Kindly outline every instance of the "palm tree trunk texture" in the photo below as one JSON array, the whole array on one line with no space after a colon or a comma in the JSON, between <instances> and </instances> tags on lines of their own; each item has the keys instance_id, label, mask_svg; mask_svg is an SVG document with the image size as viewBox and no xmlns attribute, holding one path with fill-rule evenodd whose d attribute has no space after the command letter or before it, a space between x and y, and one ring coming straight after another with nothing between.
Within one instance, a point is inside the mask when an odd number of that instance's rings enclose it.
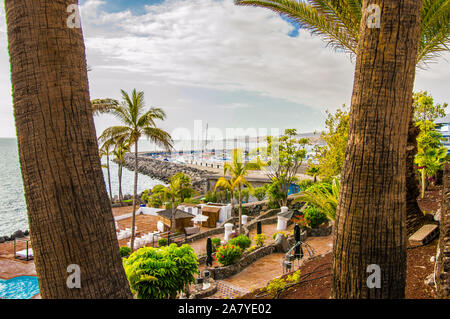
<instances>
[{"instance_id":1,"label":"palm tree trunk texture","mask_svg":"<svg viewBox=\"0 0 450 319\"><path fill-rule=\"evenodd\" d=\"M374 3L381 7L381 28L368 28L366 21L369 13L363 15L356 65L349 129L349 139L343 171L334 237L331 296L335 298L404 298L406 278L406 151L409 119L420 30L420 17L422 1L364 0L362 12L366 12L368 5ZM371 273L367 272L368 266L376 264L381 268L381 288L369 288L367 282Z\"/></svg>"},{"instance_id":2,"label":"palm tree trunk texture","mask_svg":"<svg viewBox=\"0 0 450 319\"><path fill-rule=\"evenodd\" d=\"M133 203L132 224L132 230L131 234L130 247L133 252L134 250L135 230L135 226L137 199L137 193L138 173L138 142L136 139L135 146L135 153L134 182Z\"/></svg>"},{"instance_id":3,"label":"palm tree trunk texture","mask_svg":"<svg viewBox=\"0 0 450 319\"><path fill-rule=\"evenodd\" d=\"M101 168L89 94L85 50L81 28L68 28L66 24L68 5L78 2L72 0L62 1L38 0L5 0L7 19L12 88L19 154L36 268L42 298L132 298L119 253L113 217ZM67 288L68 266L74 264L80 267L81 288Z\"/></svg>"},{"instance_id":4,"label":"palm tree trunk texture","mask_svg":"<svg viewBox=\"0 0 450 319\"><path fill-rule=\"evenodd\" d=\"M420 131L413 119L413 113L411 110L408 133L408 138L406 152L407 164L406 179L406 205L407 209L406 216L407 234L410 235L417 231L424 222L424 216L418 204L417 199L420 193L414 168L414 158L417 153L417 137Z\"/></svg>"}]
</instances>

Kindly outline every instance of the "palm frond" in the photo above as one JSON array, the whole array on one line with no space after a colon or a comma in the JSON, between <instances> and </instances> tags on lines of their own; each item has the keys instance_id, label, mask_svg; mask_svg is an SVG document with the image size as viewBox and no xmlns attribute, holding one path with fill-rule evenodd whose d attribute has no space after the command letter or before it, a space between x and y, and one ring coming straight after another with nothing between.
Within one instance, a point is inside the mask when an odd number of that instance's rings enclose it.
<instances>
[{"instance_id":1,"label":"palm frond","mask_svg":"<svg viewBox=\"0 0 450 319\"><path fill-rule=\"evenodd\" d=\"M419 67L423 68L430 62L431 62L441 55L442 52L449 50L450 36L450 0L424 0L423 4L421 28L421 36L417 61Z\"/></svg>"},{"instance_id":2,"label":"palm frond","mask_svg":"<svg viewBox=\"0 0 450 319\"><path fill-rule=\"evenodd\" d=\"M95 99L91 101L92 108L94 116L100 115L101 114L108 113L115 107L119 105L119 103L117 100L109 98L105 98L107 99Z\"/></svg>"},{"instance_id":3,"label":"palm frond","mask_svg":"<svg viewBox=\"0 0 450 319\"><path fill-rule=\"evenodd\" d=\"M173 141L169 133L159 128L146 126L142 130L143 134L150 140L156 144L162 147L166 150L169 151L173 149Z\"/></svg>"},{"instance_id":4,"label":"palm frond","mask_svg":"<svg viewBox=\"0 0 450 319\"><path fill-rule=\"evenodd\" d=\"M349 18L342 19L346 14L330 6L331 1L308 1L313 4L308 4L301 1L289 0L235 0L236 5L263 7L284 15L294 20L303 28L308 30L314 35L318 35L332 47L343 50L351 54L356 54L357 46L357 38L355 38L355 27L350 27ZM339 11L338 16L334 10Z\"/></svg>"}]
</instances>

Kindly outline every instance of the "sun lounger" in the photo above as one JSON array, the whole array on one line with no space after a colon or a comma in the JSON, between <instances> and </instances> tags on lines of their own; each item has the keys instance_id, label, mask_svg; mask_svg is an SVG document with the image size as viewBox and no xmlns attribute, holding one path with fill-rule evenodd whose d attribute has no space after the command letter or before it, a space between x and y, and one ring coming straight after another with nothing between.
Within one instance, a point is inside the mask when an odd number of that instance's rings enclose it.
<instances>
[{"instance_id":1,"label":"sun lounger","mask_svg":"<svg viewBox=\"0 0 450 319\"><path fill-rule=\"evenodd\" d=\"M28 248L28 256L27 253L27 249L22 250L15 253L16 257L27 259L27 258L29 259L34 257L32 248Z\"/></svg>"}]
</instances>

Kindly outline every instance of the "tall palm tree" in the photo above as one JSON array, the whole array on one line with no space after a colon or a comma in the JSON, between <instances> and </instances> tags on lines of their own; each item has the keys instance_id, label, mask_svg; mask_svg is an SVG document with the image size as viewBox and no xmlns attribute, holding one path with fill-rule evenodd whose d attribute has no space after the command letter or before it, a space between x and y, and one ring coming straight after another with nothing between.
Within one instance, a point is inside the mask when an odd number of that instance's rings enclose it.
<instances>
[{"instance_id":1,"label":"tall palm tree","mask_svg":"<svg viewBox=\"0 0 450 319\"><path fill-rule=\"evenodd\" d=\"M348 53L352 56L356 56L358 52L358 44L361 28L363 0L307 0L303 1L293 0L235 0L236 5L254 6L267 8L292 19L303 28L320 37L332 47ZM416 61L418 67L423 68L445 51L449 50L450 34L450 0L424 0L421 13L420 39ZM417 197L419 192L414 170L414 158L417 151L417 144L416 139L420 131L415 127L413 119L413 108L411 104L410 113L410 119L408 135L407 156L407 171L406 175L407 183L407 230L409 234L413 233L421 224L424 216L417 203Z\"/></svg>"},{"instance_id":2,"label":"tall palm tree","mask_svg":"<svg viewBox=\"0 0 450 319\"><path fill-rule=\"evenodd\" d=\"M398 178L406 175L406 153L408 125L410 119L415 71L420 35L420 14L422 5L421 0L407 1L384 0L376 2L381 8L381 24L379 29L369 28L366 23L362 24L359 40L349 126L349 140L342 174L333 246L332 285L331 296L337 298L404 298L406 282L406 259L407 245L406 218L406 178ZM375 275L380 277L380 285L372 286L373 282L368 271L373 271L370 265L378 265ZM364 13L371 1L364 0Z\"/></svg>"},{"instance_id":3,"label":"tall palm tree","mask_svg":"<svg viewBox=\"0 0 450 319\"><path fill-rule=\"evenodd\" d=\"M145 136L153 142L169 151L173 148L171 135L162 129L157 127L155 120L164 120L166 116L165 112L160 108L151 108L145 112L144 91L137 92L135 88L130 96L125 90L121 90L123 103L114 106L107 111L115 116L118 120L122 122L124 126L115 126L105 129L102 135L112 138L119 142L122 141L129 141L130 145L134 146L134 169L135 173L134 180L133 206L132 223L131 249L134 250L135 226L135 217L137 198L138 168L138 142L141 137Z\"/></svg>"},{"instance_id":4,"label":"tall palm tree","mask_svg":"<svg viewBox=\"0 0 450 319\"><path fill-rule=\"evenodd\" d=\"M412 118L412 96L415 71L415 65L437 55L447 48L449 40L449 0L423 0L412 1L378 0L371 3L367 0L310 0L306 1L283 0L237 0L236 4L262 6L283 14L297 21L301 26L322 37L333 47L349 52L356 56L356 68L349 129L349 141L346 154L348 159L344 164L335 231L332 296L339 298L378 297L403 298L406 269L406 183L396 176L407 176L406 157L408 125ZM367 262L378 265L383 269L382 288L369 290L365 281ZM368 5L373 3L381 8L381 28L368 28L366 21L369 17Z\"/></svg>"},{"instance_id":5,"label":"tall palm tree","mask_svg":"<svg viewBox=\"0 0 450 319\"><path fill-rule=\"evenodd\" d=\"M113 198L112 195L111 179L110 174L110 160L111 150L113 145L113 141L112 140L108 140L104 142L100 148L100 156L102 159L105 155L107 161L106 163L103 167L107 169L107 175L109 190L110 202L112 203Z\"/></svg>"},{"instance_id":6,"label":"tall palm tree","mask_svg":"<svg viewBox=\"0 0 450 319\"><path fill-rule=\"evenodd\" d=\"M130 153L130 145L128 141L123 142L117 143L115 148L113 152L113 154L118 165L118 183L119 199L122 204L123 199L122 188L122 178L123 168L125 164L125 156L129 151Z\"/></svg>"},{"instance_id":7,"label":"tall palm tree","mask_svg":"<svg viewBox=\"0 0 450 319\"><path fill-rule=\"evenodd\" d=\"M229 182L231 185L231 189L236 189L236 187L238 191L239 209L239 233L242 234L242 190L244 186L247 186L250 190L254 190L252 186L246 179L247 176L250 170L258 170L261 168L260 164L252 162L243 162L243 155L242 151L238 149L234 149L232 152L232 158L231 162L226 162L224 165L224 174L228 173L232 176ZM220 179L225 186L226 184L225 179L224 177Z\"/></svg>"},{"instance_id":8,"label":"tall palm tree","mask_svg":"<svg viewBox=\"0 0 450 319\"><path fill-rule=\"evenodd\" d=\"M67 6L78 2L71 0L62 1L40 0L5 0L7 22L12 88L19 154L36 269L42 298L74 299L101 298L128 298L132 297L119 252L113 217L102 172L90 101L84 42L81 28L67 28ZM70 289L67 284L70 270L76 278L77 267L67 268L71 265L79 265L81 288Z\"/></svg>"}]
</instances>

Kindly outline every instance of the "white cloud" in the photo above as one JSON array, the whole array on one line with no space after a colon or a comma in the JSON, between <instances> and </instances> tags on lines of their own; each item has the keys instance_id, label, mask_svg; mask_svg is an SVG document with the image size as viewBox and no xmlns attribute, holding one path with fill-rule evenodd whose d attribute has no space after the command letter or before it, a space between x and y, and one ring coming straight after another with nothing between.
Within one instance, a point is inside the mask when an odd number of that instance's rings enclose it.
<instances>
[{"instance_id":1,"label":"white cloud","mask_svg":"<svg viewBox=\"0 0 450 319\"><path fill-rule=\"evenodd\" d=\"M334 107L349 101L351 90L353 67L348 58L325 47L321 40L301 30L299 38L292 38L287 35L292 29L291 25L269 10L258 8L241 7L234 5L232 0L219 1L209 0L168 0L158 6L146 6L147 13L136 17L129 11L118 13L99 12L100 1L88 0L82 9L84 29L89 58L94 57L99 63L92 66L96 69L138 73L148 83L162 83L209 88L223 90L243 90L277 98L281 98L297 103L303 103L317 108Z\"/></svg>"}]
</instances>

